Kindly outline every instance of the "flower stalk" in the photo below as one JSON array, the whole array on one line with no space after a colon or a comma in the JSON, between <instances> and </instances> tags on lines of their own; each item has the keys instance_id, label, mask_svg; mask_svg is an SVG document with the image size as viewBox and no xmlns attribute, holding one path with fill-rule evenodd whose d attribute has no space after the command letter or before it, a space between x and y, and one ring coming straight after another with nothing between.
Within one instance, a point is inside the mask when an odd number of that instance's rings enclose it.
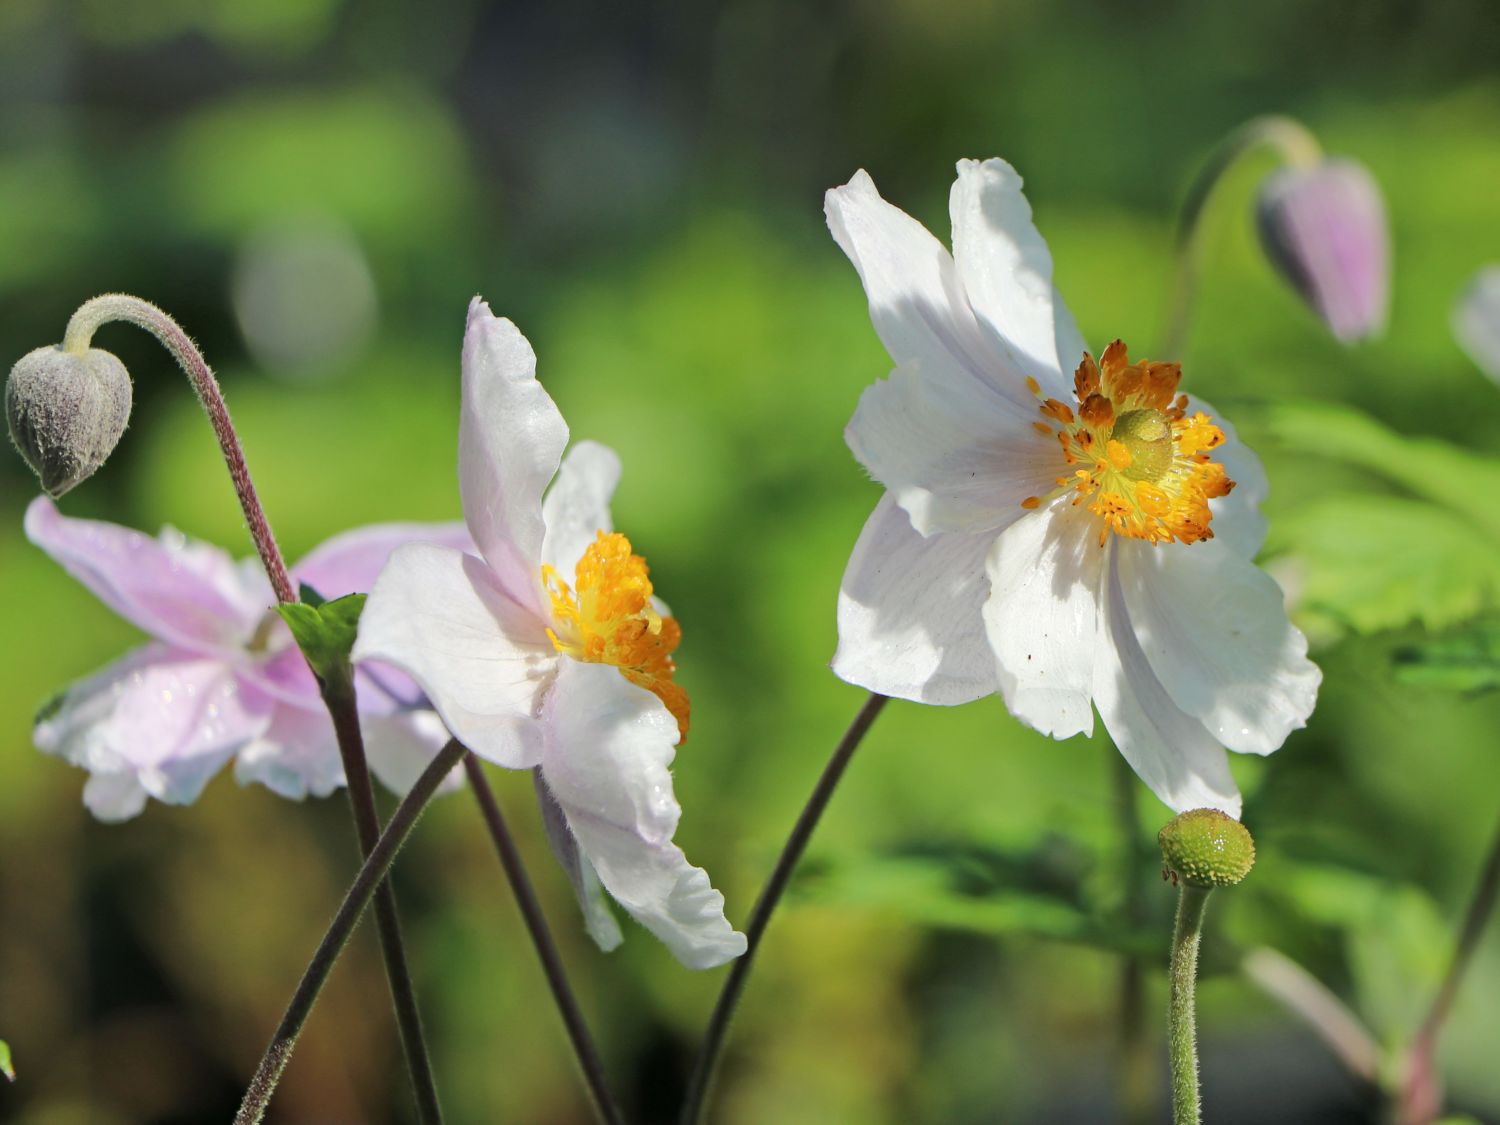
<instances>
[{"instance_id":1,"label":"flower stalk","mask_svg":"<svg viewBox=\"0 0 1500 1125\"><path fill-rule=\"evenodd\" d=\"M479 761L473 754L465 754L463 763L466 775L540 961L600 1120L607 1125L623 1125L625 1118L611 1090L603 1064L568 980L562 960L514 840Z\"/></svg>"},{"instance_id":2,"label":"flower stalk","mask_svg":"<svg viewBox=\"0 0 1500 1125\"><path fill-rule=\"evenodd\" d=\"M1199 887L1183 880L1171 951L1168 1039L1174 1125L1198 1125L1202 1120L1196 1035L1195 992L1198 955L1204 914L1211 888Z\"/></svg>"},{"instance_id":3,"label":"flower stalk","mask_svg":"<svg viewBox=\"0 0 1500 1125\"><path fill-rule=\"evenodd\" d=\"M126 321L151 333L170 353L187 376L211 422L233 482L251 536L279 602L292 603L298 599L248 469L225 402L212 370L189 336L168 313L148 302L127 294L106 294L87 301L75 311L66 326L62 350L77 357L86 354L97 328L114 321Z\"/></svg>"},{"instance_id":4,"label":"flower stalk","mask_svg":"<svg viewBox=\"0 0 1500 1125\"><path fill-rule=\"evenodd\" d=\"M872 692L833 752L789 836L745 928L748 949L732 966L707 1026L702 1047L688 1084L679 1125L696 1125L701 1120L716 1068L737 1005L747 982L760 942L822 815L857 748L888 701L888 697Z\"/></svg>"},{"instance_id":5,"label":"flower stalk","mask_svg":"<svg viewBox=\"0 0 1500 1125\"><path fill-rule=\"evenodd\" d=\"M1276 114L1254 118L1229 134L1214 151L1191 184L1178 223L1175 244L1175 270L1167 306L1168 310L1160 355L1173 359L1182 355L1197 294L1199 268L1205 213L1216 188L1244 158L1269 148L1288 166L1303 168L1314 166L1322 157L1321 148L1312 133L1294 119Z\"/></svg>"},{"instance_id":6,"label":"flower stalk","mask_svg":"<svg viewBox=\"0 0 1500 1125\"><path fill-rule=\"evenodd\" d=\"M235 1125L259 1125L304 1025L323 986L377 887L384 886L384 877L401 846L443 779L465 753L465 747L451 739L433 759L401 802L363 864L313 956L254 1075L235 1119Z\"/></svg>"}]
</instances>

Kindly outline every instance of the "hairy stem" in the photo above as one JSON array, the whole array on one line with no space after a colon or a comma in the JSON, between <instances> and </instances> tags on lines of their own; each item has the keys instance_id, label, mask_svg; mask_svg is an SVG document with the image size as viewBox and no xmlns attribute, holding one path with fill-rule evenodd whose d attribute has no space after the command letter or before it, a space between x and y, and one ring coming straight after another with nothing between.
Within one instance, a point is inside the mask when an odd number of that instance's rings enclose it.
<instances>
[{"instance_id":1,"label":"hairy stem","mask_svg":"<svg viewBox=\"0 0 1500 1125\"><path fill-rule=\"evenodd\" d=\"M401 932L394 889L388 878L382 880L375 894L375 920L402 1045L422 1125L438 1125L443 1118ZM352 672L334 681L322 682L323 698L333 723L346 777L346 786L362 857L368 859L379 840L381 829L361 733Z\"/></svg>"},{"instance_id":2,"label":"hairy stem","mask_svg":"<svg viewBox=\"0 0 1500 1125\"><path fill-rule=\"evenodd\" d=\"M370 900L433 793L466 751L460 743L453 739L442 748L403 799L351 885L303 975L253 1077L237 1115L234 1125L259 1125L298 1038L322 988Z\"/></svg>"},{"instance_id":3,"label":"hairy stem","mask_svg":"<svg viewBox=\"0 0 1500 1125\"><path fill-rule=\"evenodd\" d=\"M1172 945L1170 968L1170 992L1168 1022L1168 1039L1174 1125L1201 1125L1201 1112L1196 1034L1195 993L1198 956L1204 912L1211 889L1196 887L1183 880Z\"/></svg>"},{"instance_id":4,"label":"hairy stem","mask_svg":"<svg viewBox=\"0 0 1500 1125\"><path fill-rule=\"evenodd\" d=\"M1321 159L1321 150L1315 138L1304 126L1289 117L1270 115L1251 119L1222 140L1191 184L1178 222L1175 246L1175 270L1168 302L1160 359L1179 360L1186 341L1197 292L1199 261L1205 212L1216 187L1245 156L1267 148L1277 153L1283 161L1294 166L1307 166Z\"/></svg>"},{"instance_id":5,"label":"hairy stem","mask_svg":"<svg viewBox=\"0 0 1500 1125\"><path fill-rule=\"evenodd\" d=\"M1465 913L1449 966L1411 1048L1400 1115L1403 1125L1425 1125L1435 1119L1441 1108L1441 1084L1436 1067L1436 1048L1442 1031L1500 893L1500 828L1498 828Z\"/></svg>"},{"instance_id":6,"label":"hairy stem","mask_svg":"<svg viewBox=\"0 0 1500 1125\"><path fill-rule=\"evenodd\" d=\"M889 698L872 692L832 754L788 838L746 926L747 950L732 966L710 1018L696 1064L689 1082L680 1119L681 1125L697 1125L704 1111L714 1074L736 1007L746 984L766 928L817 825L853 755Z\"/></svg>"},{"instance_id":7,"label":"hairy stem","mask_svg":"<svg viewBox=\"0 0 1500 1125\"><path fill-rule=\"evenodd\" d=\"M480 763L473 754L467 754L463 762L466 774L542 967L599 1117L607 1125L623 1125L625 1118L610 1088L603 1064L568 980L562 961L518 850Z\"/></svg>"},{"instance_id":8,"label":"hairy stem","mask_svg":"<svg viewBox=\"0 0 1500 1125\"><path fill-rule=\"evenodd\" d=\"M291 603L299 600L255 489L226 405L212 369L187 334L167 312L139 298L123 294L107 294L89 300L74 312L64 332L63 350L77 355L86 352L97 329L108 322L125 321L150 332L168 351L188 377L212 425L227 466L251 536L279 603Z\"/></svg>"}]
</instances>

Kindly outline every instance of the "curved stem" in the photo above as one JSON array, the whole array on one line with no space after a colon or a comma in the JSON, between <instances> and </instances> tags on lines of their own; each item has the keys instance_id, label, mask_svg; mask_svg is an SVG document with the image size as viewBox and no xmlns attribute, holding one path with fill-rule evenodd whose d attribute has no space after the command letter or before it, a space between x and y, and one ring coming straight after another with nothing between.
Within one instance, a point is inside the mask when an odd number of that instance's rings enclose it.
<instances>
[{"instance_id":1,"label":"curved stem","mask_svg":"<svg viewBox=\"0 0 1500 1125\"><path fill-rule=\"evenodd\" d=\"M1128 1125L1148 1125L1153 1120L1157 1089L1156 1070L1146 1032L1145 977L1142 959L1129 950L1121 955L1119 978L1119 1024L1118 1063L1123 1117ZM1124 866L1122 877L1124 896L1122 915L1130 932L1138 931L1144 920L1145 900L1143 852L1139 842L1139 825L1136 802L1137 777L1123 755L1114 752L1112 766L1116 823Z\"/></svg>"},{"instance_id":2,"label":"curved stem","mask_svg":"<svg viewBox=\"0 0 1500 1125\"><path fill-rule=\"evenodd\" d=\"M302 977L254 1075L234 1121L236 1125L259 1125L304 1025L332 969L371 898L430 798L464 753L464 746L452 739L436 755L401 802L352 883Z\"/></svg>"},{"instance_id":3,"label":"curved stem","mask_svg":"<svg viewBox=\"0 0 1500 1125\"><path fill-rule=\"evenodd\" d=\"M466 754L463 764L466 774L536 951L600 1119L608 1125L623 1125L625 1118L609 1086L604 1067L568 981L562 961L518 850L480 763L473 754Z\"/></svg>"},{"instance_id":4,"label":"curved stem","mask_svg":"<svg viewBox=\"0 0 1500 1125\"><path fill-rule=\"evenodd\" d=\"M421 1125L438 1125L442 1116L409 966L406 958L393 885L388 878L382 881L375 894L375 919L388 982ZM346 777L346 787L362 857L367 859L379 841L381 829L362 738L352 672L321 684L323 699L333 723Z\"/></svg>"},{"instance_id":5,"label":"curved stem","mask_svg":"<svg viewBox=\"0 0 1500 1125\"><path fill-rule=\"evenodd\" d=\"M1496 834L1462 922L1452 959L1426 1016L1413 1042L1402 1101L1401 1119L1407 1125L1424 1125L1434 1119L1441 1108L1441 1094L1435 1059L1437 1043L1500 892L1500 827Z\"/></svg>"},{"instance_id":6,"label":"curved stem","mask_svg":"<svg viewBox=\"0 0 1500 1125\"><path fill-rule=\"evenodd\" d=\"M1183 880L1171 951L1168 1038L1174 1125L1201 1125L1201 1112L1196 1034L1195 993L1198 954L1204 913L1211 889L1196 887Z\"/></svg>"},{"instance_id":7,"label":"curved stem","mask_svg":"<svg viewBox=\"0 0 1500 1125\"><path fill-rule=\"evenodd\" d=\"M151 333L173 356L190 381L211 422L232 479L250 533L279 602L288 604L299 600L257 494L227 408L213 372L186 332L165 311L139 298L124 294L107 294L89 300L74 312L65 331L62 349L77 355L88 350L94 333L101 325L114 321L126 321Z\"/></svg>"},{"instance_id":8,"label":"curved stem","mask_svg":"<svg viewBox=\"0 0 1500 1125\"><path fill-rule=\"evenodd\" d=\"M681 1125L696 1125L703 1113L715 1070L738 1002L746 984L764 932L819 821L856 749L889 699L872 692L832 754L788 838L746 926L747 950L732 966L710 1018L703 1043L688 1086L680 1119Z\"/></svg>"},{"instance_id":9,"label":"curved stem","mask_svg":"<svg viewBox=\"0 0 1500 1125\"><path fill-rule=\"evenodd\" d=\"M1273 149L1287 164L1306 167L1321 159L1321 149L1313 135L1297 121L1285 116L1270 115L1255 118L1230 133L1213 152L1190 186L1178 224L1175 243L1175 271L1169 298L1166 324L1159 356L1163 359L1180 359L1186 340L1197 289L1198 260L1201 246L1204 213L1215 189L1229 171L1246 155L1262 149Z\"/></svg>"},{"instance_id":10,"label":"curved stem","mask_svg":"<svg viewBox=\"0 0 1500 1125\"><path fill-rule=\"evenodd\" d=\"M1350 1073L1373 1088L1379 1087L1382 1055L1379 1044L1359 1019L1330 989L1294 960L1270 947L1261 946L1250 950L1241 960L1241 970L1250 981L1306 1023L1341 1061Z\"/></svg>"}]
</instances>

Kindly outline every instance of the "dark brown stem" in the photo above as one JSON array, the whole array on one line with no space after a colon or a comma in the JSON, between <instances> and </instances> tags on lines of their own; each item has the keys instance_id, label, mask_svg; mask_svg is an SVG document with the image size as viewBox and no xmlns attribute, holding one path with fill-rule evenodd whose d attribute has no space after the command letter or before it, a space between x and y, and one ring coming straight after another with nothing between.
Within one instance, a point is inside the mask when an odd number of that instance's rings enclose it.
<instances>
[{"instance_id":1,"label":"dark brown stem","mask_svg":"<svg viewBox=\"0 0 1500 1125\"><path fill-rule=\"evenodd\" d=\"M432 795L465 752L462 745L453 739L441 749L403 799L354 880L307 967L255 1073L235 1120L235 1125L259 1125L301 1031L329 975L370 900Z\"/></svg>"},{"instance_id":2,"label":"dark brown stem","mask_svg":"<svg viewBox=\"0 0 1500 1125\"><path fill-rule=\"evenodd\" d=\"M609 1125L623 1125L625 1118L610 1089L605 1070L570 985L559 953L517 848L481 764L472 753L464 757L464 769L542 967L600 1119Z\"/></svg>"},{"instance_id":3,"label":"dark brown stem","mask_svg":"<svg viewBox=\"0 0 1500 1125\"><path fill-rule=\"evenodd\" d=\"M1400 1110L1402 1125L1427 1125L1437 1117L1442 1104L1441 1083L1435 1060L1437 1044L1500 892L1500 827L1496 834L1462 922L1451 962L1412 1045Z\"/></svg>"},{"instance_id":4,"label":"dark brown stem","mask_svg":"<svg viewBox=\"0 0 1500 1125\"><path fill-rule=\"evenodd\" d=\"M62 349L76 354L86 351L97 328L112 321L127 321L151 333L173 356L190 381L214 429L250 533L279 603L288 604L299 600L256 491L226 405L211 368L186 332L163 310L139 298L123 294L107 294L88 301L73 313L66 329Z\"/></svg>"},{"instance_id":5,"label":"dark brown stem","mask_svg":"<svg viewBox=\"0 0 1500 1125\"><path fill-rule=\"evenodd\" d=\"M710 1018L695 1067L689 1082L680 1119L681 1125L697 1125L705 1108L716 1068L735 1011L766 928L817 825L853 755L889 698L872 692L832 754L788 838L746 926L747 950L732 966Z\"/></svg>"},{"instance_id":6,"label":"dark brown stem","mask_svg":"<svg viewBox=\"0 0 1500 1125\"><path fill-rule=\"evenodd\" d=\"M374 899L376 925L402 1044L422 1125L440 1125L442 1116L412 980L401 934L394 889L388 877L378 887ZM340 678L340 682L323 682L323 697L334 726L346 778L346 786L362 856L367 860L379 840L381 830L364 748L351 672Z\"/></svg>"}]
</instances>

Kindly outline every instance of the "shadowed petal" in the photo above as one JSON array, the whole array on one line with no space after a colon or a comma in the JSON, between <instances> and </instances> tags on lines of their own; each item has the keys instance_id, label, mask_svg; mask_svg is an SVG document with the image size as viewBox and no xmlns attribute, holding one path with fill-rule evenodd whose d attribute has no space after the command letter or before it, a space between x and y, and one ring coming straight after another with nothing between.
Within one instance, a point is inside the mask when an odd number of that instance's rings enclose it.
<instances>
[{"instance_id":1,"label":"shadowed petal","mask_svg":"<svg viewBox=\"0 0 1500 1125\"><path fill-rule=\"evenodd\" d=\"M565 813L547 785L543 772L539 769L533 771L534 783L549 845L571 883L584 918L586 931L603 951L610 952L622 943L623 936L618 923L609 908L603 888L591 863L581 854Z\"/></svg>"},{"instance_id":2,"label":"shadowed petal","mask_svg":"<svg viewBox=\"0 0 1500 1125\"><path fill-rule=\"evenodd\" d=\"M1198 808L1216 808L1238 819L1241 809L1241 799L1228 767L1227 752L1203 726L1176 706L1157 678L1139 644L1121 586L1119 567L1113 563L1105 569L1101 614L1103 641L1095 647L1093 695L1101 717L1115 745L1138 775L1161 801L1177 812Z\"/></svg>"},{"instance_id":3,"label":"shadowed petal","mask_svg":"<svg viewBox=\"0 0 1500 1125\"><path fill-rule=\"evenodd\" d=\"M511 599L483 560L448 549L418 543L396 549L376 583L363 612L352 658L357 661L377 659L403 670L420 686L451 732L477 754L508 768L530 768L541 755L541 733L537 721L539 697L558 659L541 620Z\"/></svg>"},{"instance_id":4,"label":"shadowed petal","mask_svg":"<svg viewBox=\"0 0 1500 1125\"><path fill-rule=\"evenodd\" d=\"M529 342L509 320L494 317L486 303L476 297L470 307L463 349L463 383L459 449L459 476L465 519L476 546L500 580L501 587L523 606L540 613L538 578L544 533L541 496L556 472L568 437L568 428L551 397L536 379L536 356Z\"/></svg>"},{"instance_id":5,"label":"shadowed petal","mask_svg":"<svg viewBox=\"0 0 1500 1125\"><path fill-rule=\"evenodd\" d=\"M1098 637L1100 578L1107 549L1099 543L1100 521L1083 506L1074 507L1066 494L1003 531L986 558L990 592L982 613L997 665L1000 690L1011 713L1039 731L1059 739L1093 731L1093 713L1090 696Z\"/></svg>"},{"instance_id":6,"label":"shadowed petal","mask_svg":"<svg viewBox=\"0 0 1500 1125\"><path fill-rule=\"evenodd\" d=\"M880 694L932 704L953 705L979 698L997 690L994 661L981 612L990 588L983 561L994 539L994 533L919 535L902 509L889 494L882 497L863 529L846 570L840 592L838 612L839 647L832 666L839 678Z\"/></svg>"},{"instance_id":7,"label":"shadowed petal","mask_svg":"<svg viewBox=\"0 0 1500 1125\"><path fill-rule=\"evenodd\" d=\"M1280 588L1267 574L1217 540L1185 547L1169 546L1155 549L1137 542L1118 544L1120 583L1135 635L1156 677L1179 708L1198 719L1227 749L1266 755L1279 748L1291 730L1304 726L1315 704L1321 673L1306 657L1307 639L1288 621Z\"/></svg>"},{"instance_id":8,"label":"shadowed petal","mask_svg":"<svg viewBox=\"0 0 1500 1125\"><path fill-rule=\"evenodd\" d=\"M743 953L747 942L725 920L723 895L713 889L704 870L691 865L672 840L680 814L669 771L678 738L677 722L656 696L630 683L612 666L563 660L545 705L547 744L541 765L545 782L565 815L581 855L591 863L604 887L633 917L652 932L690 969L714 967Z\"/></svg>"},{"instance_id":9,"label":"shadowed petal","mask_svg":"<svg viewBox=\"0 0 1500 1125\"><path fill-rule=\"evenodd\" d=\"M327 601L355 593L368 593L391 554L396 548L408 543L429 543L471 553L476 551L464 522L442 523L385 523L357 528L332 537L316 548L292 568L293 581L307 584Z\"/></svg>"},{"instance_id":10,"label":"shadowed petal","mask_svg":"<svg viewBox=\"0 0 1500 1125\"><path fill-rule=\"evenodd\" d=\"M263 574L238 566L226 552L165 528L158 539L109 522L64 517L49 498L39 496L28 508L25 518L25 534L113 611L154 637L185 648L224 649L242 646L275 599Z\"/></svg>"},{"instance_id":11,"label":"shadowed petal","mask_svg":"<svg viewBox=\"0 0 1500 1125\"><path fill-rule=\"evenodd\" d=\"M578 562L599 531L613 531L609 504L621 475L620 461L614 451L599 443L581 440L569 450L544 500L542 509L545 531L542 549L542 561L556 569L565 582L572 584Z\"/></svg>"}]
</instances>

